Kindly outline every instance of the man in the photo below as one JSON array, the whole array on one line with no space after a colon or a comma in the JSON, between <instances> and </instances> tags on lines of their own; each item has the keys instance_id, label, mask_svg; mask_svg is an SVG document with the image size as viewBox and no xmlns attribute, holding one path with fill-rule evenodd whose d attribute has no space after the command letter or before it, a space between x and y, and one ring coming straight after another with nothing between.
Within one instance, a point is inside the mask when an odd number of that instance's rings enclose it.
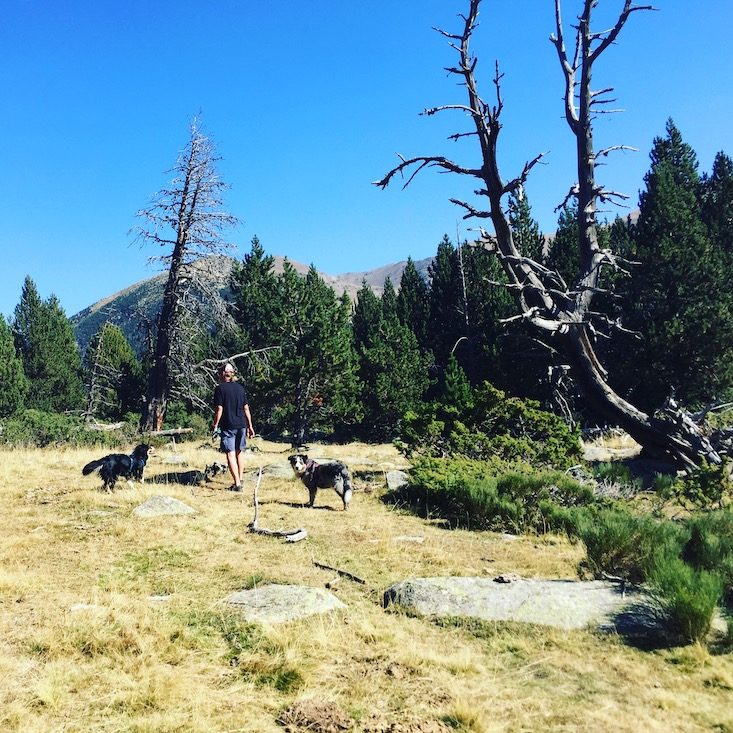
<instances>
[{"instance_id":1,"label":"man","mask_svg":"<svg viewBox=\"0 0 733 733\"><path fill-rule=\"evenodd\" d=\"M244 466L242 452L246 445L246 439L255 436L245 387L237 382L233 365L227 362L218 369L219 382L214 392L214 403L215 411L213 425L214 434L220 429L220 450L226 454L229 471L234 481L229 491L241 491Z\"/></svg>"}]
</instances>

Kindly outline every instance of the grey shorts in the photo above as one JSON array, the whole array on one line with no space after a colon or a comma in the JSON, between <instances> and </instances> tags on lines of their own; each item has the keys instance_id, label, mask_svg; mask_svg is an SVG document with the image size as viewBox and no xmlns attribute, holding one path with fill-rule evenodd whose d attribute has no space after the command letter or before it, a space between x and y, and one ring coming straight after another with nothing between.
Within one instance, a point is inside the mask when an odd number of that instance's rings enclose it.
<instances>
[{"instance_id":1,"label":"grey shorts","mask_svg":"<svg viewBox=\"0 0 733 733\"><path fill-rule=\"evenodd\" d=\"M246 445L247 428L240 428L238 429L221 430L220 446L220 450L225 453L240 451L244 449Z\"/></svg>"}]
</instances>

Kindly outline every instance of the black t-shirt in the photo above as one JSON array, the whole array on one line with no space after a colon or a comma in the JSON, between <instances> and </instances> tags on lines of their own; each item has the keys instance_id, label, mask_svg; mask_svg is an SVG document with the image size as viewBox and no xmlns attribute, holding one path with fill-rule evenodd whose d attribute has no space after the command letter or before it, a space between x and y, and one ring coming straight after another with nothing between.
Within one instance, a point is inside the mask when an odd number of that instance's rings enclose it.
<instances>
[{"instance_id":1,"label":"black t-shirt","mask_svg":"<svg viewBox=\"0 0 733 733\"><path fill-rule=\"evenodd\" d=\"M248 404L248 399L246 391L243 385L237 382L220 383L215 389L214 396L214 403L215 407L222 406L223 410L222 416L219 423L219 427L223 430L228 430L246 427L246 422L243 410L245 404Z\"/></svg>"}]
</instances>

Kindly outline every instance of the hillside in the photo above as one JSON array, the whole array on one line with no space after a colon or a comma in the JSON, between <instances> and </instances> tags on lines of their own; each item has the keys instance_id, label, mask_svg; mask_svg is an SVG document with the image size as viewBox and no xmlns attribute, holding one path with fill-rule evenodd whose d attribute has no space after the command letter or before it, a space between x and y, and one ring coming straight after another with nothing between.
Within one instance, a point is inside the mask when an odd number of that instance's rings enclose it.
<instances>
[{"instance_id":1,"label":"hillside","mask_svg":"<svg viewBox=\"0 0 733 733\"><path fill-rule=\"evenodd\" d=\"M107 320L119 326L138 355L143 352L150 324L154 323L160 310L167 273L161 273L150 278L142 280L100 300L71 317L77 342L83 352L95 332ZM339 275L319 273L324 280L339 296L345 291L353 300L364 281L376 292L380 294L386 278L390 278L397 287L407 261L402 261L367 271L343 273ZM235 259L227 256L211 256L198 261L197 265L206 280L213 284L226 300L230 297L228 282ZM419 271L427 278L427 269L433 258L427 258L414 263ZM306 273L310 266L289 259L290 264L300 273ZM285 257L275 256L274 271L281 274Z\"/></svg>"}]
</instances>

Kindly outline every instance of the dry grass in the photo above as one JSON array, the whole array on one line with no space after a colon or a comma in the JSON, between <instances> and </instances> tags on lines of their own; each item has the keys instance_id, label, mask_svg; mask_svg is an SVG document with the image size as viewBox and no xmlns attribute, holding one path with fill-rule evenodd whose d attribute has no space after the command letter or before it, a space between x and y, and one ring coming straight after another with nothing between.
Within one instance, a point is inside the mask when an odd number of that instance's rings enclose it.
<instances>
[{"instance_id":1,"label":"dry grass","mask_svg":"<svg viewBox=\"0 0 733 733\"><path fill-rule=\"evenodd\" d=\"M437 624L380 608L384 588L408 576L517 574L540 577L574 577L581 550L560 538L506 538L496 534L449 531L380 502L384 471L404 464L391 446L316 446L310 454L344 459L356 474L359 490L346 514L334 492L320 492L314 511L301 507L307 492L296 480L265 475L260 488L260 526L276 529L308 528L309 540L293 545L246 531L253 515L250 477L241 496L226 491L226 477L200 488L152 483L103 495L96 477L81 477L80 469L98 450L3 451L0 455L0 488L4 509L0 529L0 730L29 732L152 731L394 731L733 731L733 659L698 648L642 652L613 637L496 623ZM349 606L346 613L267 628L245 624L220 603L230 592L268 581L324 586L334 574L316 567L313 560L347 570L367 580L366 587L341 579L335 592ZM148 478L178 470L199 469L219 458L211 447L189 444L175 453L186 465L172 464L173 449L161 447L149 463ZM131 513L135 506L156 492L174 496L198 510L195 516L141 520ZM259 441L261 451L247 456L251 466L286 465L287 446ZM422 544L396 539L405 536L424 536Z\"/></svg>"}]
</instances>

